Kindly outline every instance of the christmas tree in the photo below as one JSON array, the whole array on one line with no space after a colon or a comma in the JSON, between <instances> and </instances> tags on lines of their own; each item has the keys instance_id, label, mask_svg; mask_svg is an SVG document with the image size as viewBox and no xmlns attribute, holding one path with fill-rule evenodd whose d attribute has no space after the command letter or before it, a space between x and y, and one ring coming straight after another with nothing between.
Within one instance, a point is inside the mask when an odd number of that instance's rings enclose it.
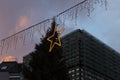
<instances>
[{"instance_id":1,"label":"christmas tree","mask_svg":"<svg viewBox=\"0 0 120 80\"><path fill-rule=\"evenodd\" d=\"M70 80L68 74L67 75L68 71L68 70L65 64L65 62L63 58L63 49L61 45L61 40L59 36L60 34L57 30L57 26L55 21L54 19L52 25L51 23L51 28L48 29L44 38L43 36L41 39L41 43L37 44L35 47L35 51L29 54L32 56L32 59L31 59L29 64L30 68L28 69L23 63L23 77L24 75L25 79L30 80Z\"/></svg>"}]
</instances>

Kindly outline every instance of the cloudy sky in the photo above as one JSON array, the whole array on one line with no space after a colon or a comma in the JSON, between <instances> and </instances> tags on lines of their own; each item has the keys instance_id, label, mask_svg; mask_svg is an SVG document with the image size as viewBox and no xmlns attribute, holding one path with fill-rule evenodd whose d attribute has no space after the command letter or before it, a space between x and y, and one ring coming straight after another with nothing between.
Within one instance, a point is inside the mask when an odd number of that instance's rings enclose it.
<instances>
[{"instance_id":1,"label":"cloudy sky","mask_svg":"<svg viewBox=\"0 0 120 80\"><path fill-rule=\"evenodd\" d=\"M0 0L0 40L13 34L28 27L46 19L50 18L55 15L72 6L76 4L82 0ZM80 19L80 23L76 28L84 29L102 41L108 45L113 48L117 51L120 52L120 30L120 9L119 11L120 5L120 0L108 0L108 3L107 10L103 9L103 7L96 7L96 8L93 13L92 13L90 18ZM22 52L21 54L19 50L13 54L15 57L19 58L24 55L27 55L23 53ZM12 52L11 52L7 54L7 56L12 54ZM84 18L83 16L82 18Z\"/></svg>"}]
</instances>

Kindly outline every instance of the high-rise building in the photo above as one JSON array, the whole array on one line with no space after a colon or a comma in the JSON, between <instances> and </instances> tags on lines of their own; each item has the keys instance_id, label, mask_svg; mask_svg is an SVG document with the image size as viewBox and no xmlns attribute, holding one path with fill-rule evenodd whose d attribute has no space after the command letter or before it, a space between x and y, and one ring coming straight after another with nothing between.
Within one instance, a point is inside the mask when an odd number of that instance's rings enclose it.
<instances>
[{"instance_id":1,"label":"high-rise building","mask_svg":"<svg viewBox=\"0 0 120 80\"><path fill-rule=\"evenodd\" d=\"M69 72L68 72L71 78L71 80L120 80L120 54L96 38L87 32L83 30L78 29L62 37L64 53L64 58L69 69Z\"/></svg>"}]
</instances>

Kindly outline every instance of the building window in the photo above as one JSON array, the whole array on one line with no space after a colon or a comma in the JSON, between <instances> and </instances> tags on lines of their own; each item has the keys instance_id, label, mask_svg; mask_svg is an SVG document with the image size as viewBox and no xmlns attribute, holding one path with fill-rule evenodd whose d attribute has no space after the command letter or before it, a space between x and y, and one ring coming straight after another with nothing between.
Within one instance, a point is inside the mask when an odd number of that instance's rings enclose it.
<instances>
[{"instance_id":1,"label":"building window","mask_svg":"<svg viewBox=\"0 0 120 80\"><path fill-rule=\"evenodd\" d=\"M76 73L76 75L79 75L79 73Z\"/></svg>"},{"instance_id":2,"label":"building window","mask_svg":"<svg viewBox=\"0 0 120 80\"><path fill-rule=\"evenodd\" d=\"M83 71L83 69L80 70Z\"/></svg>"},{"instance_id":3,"label":"building window","mask_svg":"<svg viewBox=\"0 0 120 80\"><path fill-rule=\"evenodd\" d=\"M9 78L9 80L20 80L20 78Z\"/></svg>"},{"instance_id":4,"label":"building window","mask_svg":"<svg viewBox=\"0 0 120 80\"><path fill-rule=\"evenodd\" d=\"M10 75L9 80L20 80L20 76L11 76Z\"/></svg>"},{"instance_id":5,"label":"building window","mask_svg":"<svg viewBox=\"0 0 120 80\"><path fill-rule=\"evenodd\" d=\"M82 78L81 76L81 80L84 80L83 76Z\"/></svg>"},{"instance_id":6,"label":"building window","mask_svg":"<svg viewBox=\"0 0 120 80\"><path fill-rule=\"evenodd\" d=\"M76 80L79 80L79 77L77 77Z\"/></svg>"},{"instance_id":7,"label":"building window","mask_svg":"<svg viewBox=\"0 0 120 80\"><path fill-rule=\"evenodd\" d=\"M83 73L81 71L81 76L83 76Z\"/></svg>"},{"instance_id":8,"label":"building window","mask_svg":"<svg viewBox=\"0 0 120 80\"><path fill-rule=\"evenodd\" d=\"M76 75L72 74L72 78L73 77Z\"/></svg>"},{"instance_id":9,"label":"building window","mask_svg":"<svg viewBox=\"0 0 120 80\"><path fill-rule=\"evenodd\" d=\"M1 70L6 70L7 68L7 66L3 66L2 68L1 66Z\"/></svg>"},{"instance_id":10,"label":"building window","mask_svg":"<svg viewBox=\"0 0 120 80\"><path fill-rule=\"evenodd\" d=\"M79 68L77 68L76 71L79 71Z\"/></svg>"},{"instance_id":11,"label":"building window","mask_svg":"<svg viewBox=\"0 0 120 80\"><path fill-rule=\"evenodd\" d=\"M72 72L75 72L75 70L72 70Z\"/></svg>"},{"instance_id":12,"label":"building window","mask_svg":"<svg viewBox=\"0 0 120 80\"><path fill-rule=\"evenodd\" d=\"M70 74L71 73L71 69L68 73Z\"/></svg>"}]
</instances>

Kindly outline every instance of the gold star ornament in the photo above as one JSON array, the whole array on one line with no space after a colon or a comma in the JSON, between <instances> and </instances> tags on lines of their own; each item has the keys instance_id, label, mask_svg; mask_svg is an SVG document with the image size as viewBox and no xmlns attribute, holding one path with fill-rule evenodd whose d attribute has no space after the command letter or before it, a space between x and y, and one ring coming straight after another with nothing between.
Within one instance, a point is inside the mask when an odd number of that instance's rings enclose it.
<instances>
[{"instance_id":1,"label":"gold star ornament","mask_svg":"<svg viewBox=\"0 0 120 80\"><path fill-rule=\"evenodd\" d=\"M64 28L60 29L62 30L57 31L57 27L58 27L56 24L52 35L46 39L50 42L50 45L49 52L51 52L55 45L59 46L63 45L61 43L60 37L60 34L64 32Z\"/></svg>"}]
</instances>

